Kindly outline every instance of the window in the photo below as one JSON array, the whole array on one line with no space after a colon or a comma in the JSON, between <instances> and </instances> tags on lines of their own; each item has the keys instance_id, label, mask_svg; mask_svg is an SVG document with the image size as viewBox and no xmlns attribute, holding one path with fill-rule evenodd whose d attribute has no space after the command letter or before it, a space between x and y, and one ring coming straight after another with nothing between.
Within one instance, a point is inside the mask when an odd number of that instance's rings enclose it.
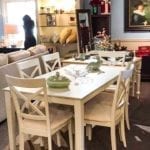
<instances>
[{"instance_id":1,"label":"window","mask_svg":"<svg viewBox=\"0 0 150 150\"><path fill-rule=\"evenodd\" d=\"M36 7L35 0L6 0L4 6L5 4L5 13L7 17L5 22L8 23L12 24L16 24L18 28L18 32L19 31L16 37L16 39L24 41L24 36L23 21L22 19L24 15L28 14L34 21L35 24L34 33L36 35Z\"/></svg>"}]
</instances>

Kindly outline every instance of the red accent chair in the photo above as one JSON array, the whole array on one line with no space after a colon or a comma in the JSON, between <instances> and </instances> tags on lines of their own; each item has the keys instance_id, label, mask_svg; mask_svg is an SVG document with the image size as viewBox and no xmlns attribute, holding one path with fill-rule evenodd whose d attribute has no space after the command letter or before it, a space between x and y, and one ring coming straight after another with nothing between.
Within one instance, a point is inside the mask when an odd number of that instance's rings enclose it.
<instances>
[{"instance_id":1,"label":"red accent chair","mask_svg":"<svg viewBox=\"0 0 150 150\"><path fill-rule=\"evenodd\" d=\"M139 46L137 52L136 50L136 55L137 57L150 56L150 46Z\"/></svg>"},{"instance_id":2,"label":"red accent chair","mask_svg":"<svg viewBox=\"0 0 150 150\"><path fill-rule=\"evenodd\" d=\"M137 51L136 54L137 57L142 57L142 61L141 74L141 79L144 80L150 80L150 46L140 46Z\"/></svg>"}]
</instances>

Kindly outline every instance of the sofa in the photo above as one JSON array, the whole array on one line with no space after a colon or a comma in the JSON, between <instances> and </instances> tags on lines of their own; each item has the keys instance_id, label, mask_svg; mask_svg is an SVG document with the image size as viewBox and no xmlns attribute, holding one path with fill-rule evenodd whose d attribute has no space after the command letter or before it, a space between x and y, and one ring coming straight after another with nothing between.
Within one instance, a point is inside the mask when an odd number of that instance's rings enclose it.
<instances>
[{"instance_id":1,"label":"sofa","mask_svg":"<svg viewBox=\"0 0 150 150\"><path fill-rule=\"evenodd\" d=\"M36 46L31 48L27 50L21 50L19 51L6 54L0 54L0 122L1 122L6 119L5 104L5 100L3 88L7 87L7 84L5 79L5 75L8 74L14 76L19 76L19 75L16 64L21 61L29 60L30 59L35 58L39 58L42 67L43 65L41 59L40 59L42 55L48 54L49 53L46 48L46 47L42 45L38 45ZM42 70L43 72L44 74L44 70Z\"/></svg>"}]
</instances>

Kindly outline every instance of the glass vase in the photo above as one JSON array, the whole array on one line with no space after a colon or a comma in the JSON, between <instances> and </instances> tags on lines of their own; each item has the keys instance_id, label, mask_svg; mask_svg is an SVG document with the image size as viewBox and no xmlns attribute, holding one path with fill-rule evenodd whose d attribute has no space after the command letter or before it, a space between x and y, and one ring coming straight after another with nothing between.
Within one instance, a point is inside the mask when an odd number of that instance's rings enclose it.
<instances>
[{"instance_id":1,"label":"glass vase","mask_svg":"<svg viewBox=\"0 0 150 150\"><path fill-rule=\"evenodd\" d=\"M98 13L98 9L99 9L98 5L93 5L92 7L92 11L93 15L97 15Z\"/></svg>"}]
</instances>

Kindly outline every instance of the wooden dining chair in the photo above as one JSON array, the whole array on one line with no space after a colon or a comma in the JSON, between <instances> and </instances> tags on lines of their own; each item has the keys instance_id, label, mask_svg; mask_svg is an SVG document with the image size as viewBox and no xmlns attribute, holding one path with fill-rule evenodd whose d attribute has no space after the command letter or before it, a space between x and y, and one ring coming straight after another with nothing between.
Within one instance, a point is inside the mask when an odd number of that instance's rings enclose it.
<instances>
[{"instance_id":1,"label":"wooden dining chair","mask_svg":"<svg viewBox=\"0 0 150 150\"><path fill-rule=\"evenodd\" d=\"M126 89L126 99L125 114L125 119L128 130L130 130L129 117L128 111L129 101L130 89L133 88L133 81L134 83L133 76L134 68L134 64L130 64L126 69L127 69L126 72L127 72L126 75L126 83L125 81ZM109 86L105 91L105 92L109 92L111 93L115 92L116 86L114 83L113 85ZM103 103L111 105L112 103L113 102L104 100L100 102Z\"/></svg>"},{"instance_id":2,"label":"wooden dining chair","mask_svg":"<svg viewBox=\"0 0 150 150\"><path fill-rule=\"evenodd\" d=\"M34 59L27 60L22 62L17 63L17 67L21 78L32 78L36 76L38 76L42 74L39 60L38 58L34 58Z\"/></svg>"},{"instance_id":3,"label":"wooden dining chair","mask_svg":"<svg viewBox=\"0 0 150 150\"><path fill-rule=\"evenodd\" d=\"M47 73L56 69L61 68L61 65L59 52L56 52L54 53L41 56L41 58L43 62L46 73Z\"/></svg>"},{"instance_id":4,"label":"wooden dining chair","mask_svg":"<svg viewBox=\"0 0 150 150\"><path fill-rule=\"evenodd\" d=\"M115 51L98 51L98 56L99 54L100 60L101 60L103 64L108 65L119 65L124 66L125 64L125 57L127 53L128 52L119 51L121 52Z\"/></svg>"},{"instance_id":5,"label":"wooden dining chair","mask_svg":"<svg viewBox=\"0 0 150 150\"><path fill-rule=\"evenodd\" d=\"M92 137L91 129L92 129L91 125L94 126L96 125L101 126L109 127L111 131L111 140L112 150L116 150L117 149L116 144L116 126L119 125L120 137L121 141L123 141L123 144L125 148L126 146L125 129L124 122L124 112L126 104L126 99L127 93L126 95L127 89L126 80L130 80L126 78L128 77L129 71L126 70L121 72L118 78L116 88L114 93L109 93L105 92L100 94L96 97L91 100L85 104L85 124L87 125L88 129L88 135L90 140ZM103 101L109 101L113 104L110 105L106 103L101 102Z\"/></svg>"},{"instance_id":6,"label":"wooden dining chair","mask_svg":"<svg viewBox=\"0 0 150 150\"><path fill-rule=\"evenodd\" d=\"M51 136L55 134L60 130L66 126L68 126L69 134L69 138L70 150L73 150L72 132L71 125L73 114L70 110L66 109L59 109L54 105L53 104L49 105L48 101L47 92L46 80L44 79L26 79L14 77L6 75L6 78L8 85L10 88L11 95L12 99L16 112L18 121L19 131L19 138L20 150L24 150L24 139L25 135L34 135L42 137L47 137L48 139L48 150L52 150L52 145ZM35 99L41 101L45 102L44 109L41 110L32 103L32 99ZM23 88L31 92L28 96L23 92L19 91L19 88ZM27 106L28 104L28 107L22 107L25 102Z\"/></svg>"},{"instance_id":7,"label":"wooden dining chair","mask_svg":"<svg viewBox=\"0 0 150 150\"><path fill-rule=\"evenodd\" d=\"M33 78L42 74L39 60L38 58L33 58L35 59L28 60L23 62L17 63L18 72L19 72L21 78ZM33 102L32 103L37 106L38 106L39 109L43 109L44 103L43 101L36 101L35 99L31 101ZM58 133L56 133L57 141L57 146L61 147L61 143L60 140L61 135L58 131ZM41 146L45 145L43 144L43 140L41 137L40 140L40 144ZM27 106L25 103L23 107L22 105L22 109L24 107L28 107ZM28 138L30 139L29 136Z\"/></svg>"}]
</instances>

